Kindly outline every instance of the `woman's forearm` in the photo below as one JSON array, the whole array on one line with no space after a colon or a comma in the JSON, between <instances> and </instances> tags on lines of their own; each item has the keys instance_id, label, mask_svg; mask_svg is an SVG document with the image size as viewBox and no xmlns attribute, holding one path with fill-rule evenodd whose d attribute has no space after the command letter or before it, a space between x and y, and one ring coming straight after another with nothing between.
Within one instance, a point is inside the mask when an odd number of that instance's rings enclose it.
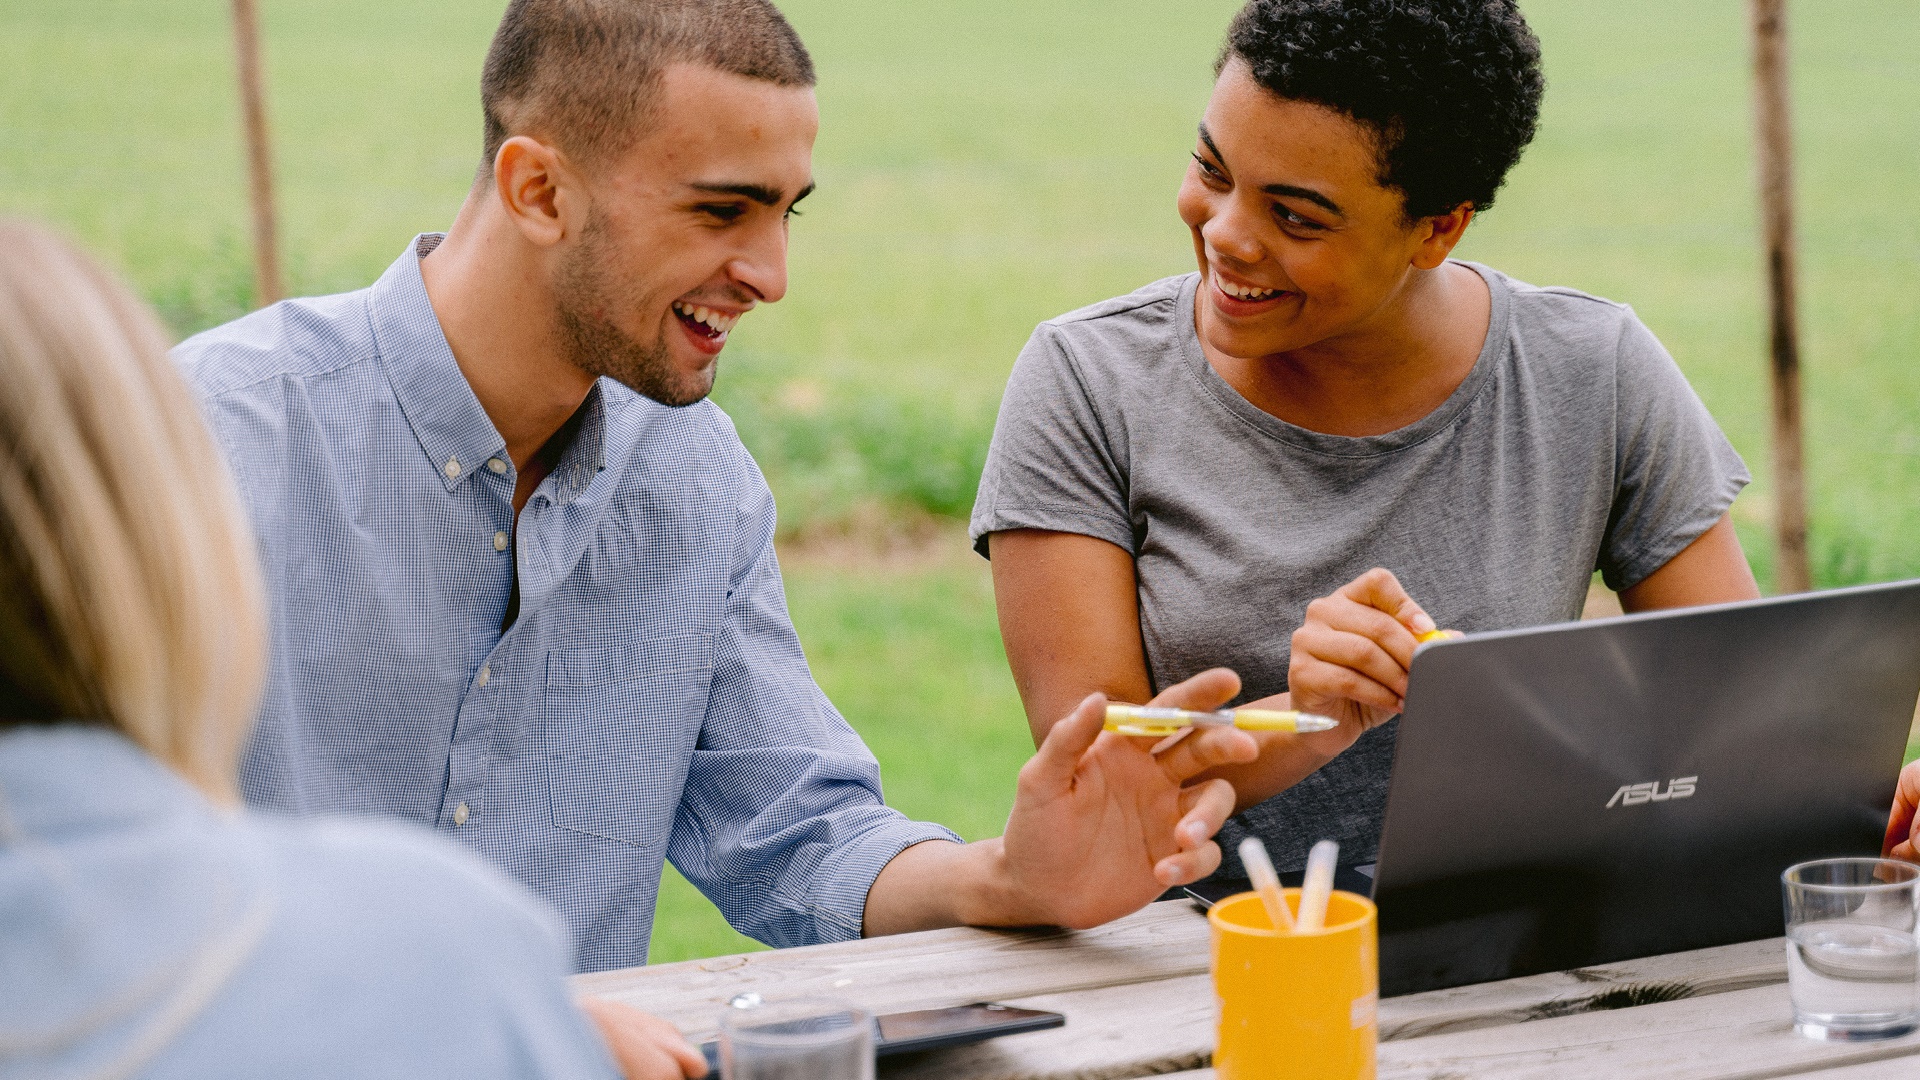
<instances>
[{"instance_id":1,"label":"woman's forearm","mask_svg":"<svg viewBox=\"0 0 1920 1080\"><path fill-rule=\"evenodd\" d=\"M1305 734L1278 732L1254 732L1260 748L1260 756L1252 763L1221 767L1204 774L1201 779L1226 779L1233 785L1236 795L1235 813L1239 813L1289 788L1324 765L1352 744L1361 733L1345 724L1333 731ZM1289 693L1281 694L1247 703L1245 707L1283 710L1292 708Z\"/></svg>"}]
</instances>

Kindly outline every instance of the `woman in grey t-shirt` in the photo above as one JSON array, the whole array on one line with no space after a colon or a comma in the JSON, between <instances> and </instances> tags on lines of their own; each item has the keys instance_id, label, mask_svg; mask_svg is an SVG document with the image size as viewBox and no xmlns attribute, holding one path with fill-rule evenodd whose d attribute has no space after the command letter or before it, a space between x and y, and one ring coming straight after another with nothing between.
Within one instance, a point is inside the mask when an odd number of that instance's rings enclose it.
<instances>
[{"instance_id":1,"label":"woman in grey t-shirt","mask_svg":"<svg viewBox=\"0 0 1920 1080\"><path fill-rule=\"evenodd\" d=\"M1315 736L1266 735L1258 762L1229 770L1242 812L1219 837L1227 853L1248 829L1264 837L1282 870L1297 868L1314 839L1340 839L1346 861L1371 862L1377 842L1397 717L1417 636L1441 626L1468 632L1576 619L1596 568L1630 611L1749 598L1758 591L1726 514L1748 473L1664 349L1628 308L1571 290L1537 288L1448 256L1532 136L1541 90L1537 42L1509 0L1345 1L1254 0L1234 21L1178 205L1192 232L1199 270L1041 324L1018 361L1007 390L971 524L977 547L992 558L1003 635L1036 738L1091 689L1134 702L1212 665L1232 667L1244 681L1234 701L1282 702L1340 718L1340 730Z\"/></svg>"}]
</instances>

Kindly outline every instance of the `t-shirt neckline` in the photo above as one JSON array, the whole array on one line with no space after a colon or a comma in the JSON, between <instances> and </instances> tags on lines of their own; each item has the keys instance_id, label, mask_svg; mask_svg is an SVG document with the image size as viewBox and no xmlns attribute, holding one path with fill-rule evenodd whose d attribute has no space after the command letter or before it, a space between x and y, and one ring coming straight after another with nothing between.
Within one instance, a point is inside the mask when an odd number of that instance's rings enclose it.
<instances>
[{"instance_id":1,"label":"t-shirt neckline","mask_svg":"<svg viewBox=\"0 0 1920 1080\"><path fill-rule=\"evenodd\" d=\"M1510 292L1501 275L1484 265L1463 260L1453 260L1474 270L1486 282L1490 296L1490 312L1486 338L1470 373L1438 407L1409 425L1374 436L1344 436L1314 431L1280 419L1254 405L1214 370L1204 354L1195 325L1195 305L1200 276L1197 271L1181 277L1178 292L1177 330L1188 370L1209 395L1236 417L1273 439L1325 456L1361 458L1389 454L1423 442L1449 427L1488 383L1509 338Z\"/></svg>"}]
</instances>

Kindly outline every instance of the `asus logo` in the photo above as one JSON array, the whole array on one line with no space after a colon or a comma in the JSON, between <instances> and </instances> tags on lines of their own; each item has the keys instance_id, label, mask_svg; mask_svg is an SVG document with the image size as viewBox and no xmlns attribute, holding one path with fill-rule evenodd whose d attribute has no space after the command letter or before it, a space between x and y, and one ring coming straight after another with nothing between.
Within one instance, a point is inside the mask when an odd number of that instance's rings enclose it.
<instances>
[{"instance_id":1,"label":"asus logo","mask_svg":"<svg viewBox=\"0 0 1920 1080\"><path fill-rule=\"evenodd\" d=\"M1698 776L1689 776L1668 780L1666 792L1660 791L1659 781L1621 786L1606 804L1606 809L1612 809L1616 805L1633 806L1651 802L1663 802L1672 799L1684 799L1694 795Z\"/></svg>"}]
</instances>

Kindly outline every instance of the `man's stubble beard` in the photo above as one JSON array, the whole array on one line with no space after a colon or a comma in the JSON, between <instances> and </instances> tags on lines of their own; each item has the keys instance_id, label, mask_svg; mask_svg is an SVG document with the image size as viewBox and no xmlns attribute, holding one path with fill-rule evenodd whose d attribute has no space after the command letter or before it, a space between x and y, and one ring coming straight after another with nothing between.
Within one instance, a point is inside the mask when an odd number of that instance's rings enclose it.
<instances>
[{"instance_id":1,"label":"man's stubble beard","mask_svg":"<svg viewBox=\"0 0 1920 1080\"><path fill-rule=\"evenodd\" d=\"M711 392L717 360L703 371L687 375L674 367L663 329L652 343L643 343L617 326L607 313L634 307L620 303L620 289L609 281L607 234L597 212L591 211L580 243L562 266L556 286L556 300L564 347L572 364L595 377L609 377L640 394L670 407L688 406L704 399Z\"/></svg>"}]
</instances>

